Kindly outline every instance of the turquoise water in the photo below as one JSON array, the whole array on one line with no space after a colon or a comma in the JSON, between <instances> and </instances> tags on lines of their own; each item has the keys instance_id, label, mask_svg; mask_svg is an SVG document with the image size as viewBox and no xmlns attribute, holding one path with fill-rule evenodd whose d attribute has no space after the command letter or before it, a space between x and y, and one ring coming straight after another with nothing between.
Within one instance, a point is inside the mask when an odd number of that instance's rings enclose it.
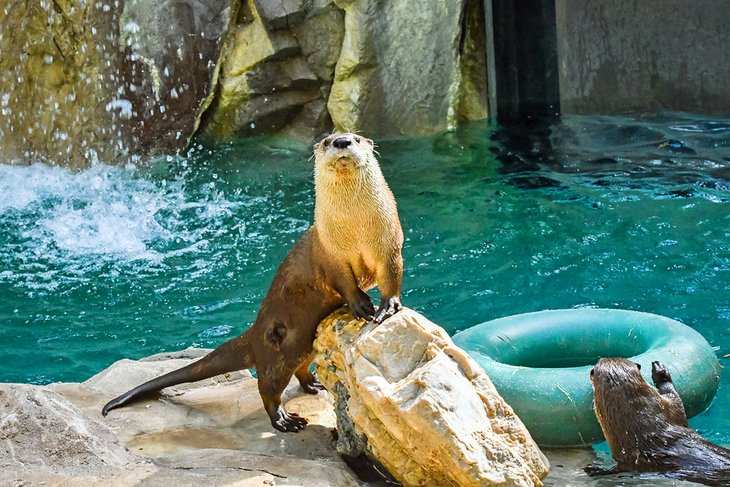
<instances>
[{"instance_id":1,"label":"turquoise water","mask_svg":"<svg viewBox=\"0 0 730 487\"><path fill-rule=\"evenodd\" d=\"M662 314L698 329L722 355L730 353L730 124L677 113L654 118L569 117L560 126L495 132L484 124L467 125L458 131L429 138L378 140L383 170L397 198L406 237L403 302L453 332L500 316L552 308L589 307L623 308ZM264 138L235 141L214 149L198 146L186 157L166 158L144 167L113 167L100 164L79 172L37 164L26 167L0 166L0 341L3 345L0 381L41 383L84 380L122 357L134 358L190 346L213 347L241 332L251 323L279 262L311 221L313 202L311 145L284 139ZM716 402L692 423L715 442L730 443L730 376L725 372Z\"/></svg>"}]
</instances>

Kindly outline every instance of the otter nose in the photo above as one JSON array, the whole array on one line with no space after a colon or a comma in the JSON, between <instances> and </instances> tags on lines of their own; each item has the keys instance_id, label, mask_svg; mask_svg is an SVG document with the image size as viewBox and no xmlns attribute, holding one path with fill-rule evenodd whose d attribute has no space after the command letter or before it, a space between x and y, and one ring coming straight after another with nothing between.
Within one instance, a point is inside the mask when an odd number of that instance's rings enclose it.
<instances>
[{"instance_id":1,"label":"otter nose","mask_svg":"<svg viewBox=\"0 0 730 487\"><path fill-rule=\"evenodd\" d=\"M344 137L338 137L333 143L333 144L336 148L343 149L350 145L352 142L348 137L342 136Z\"/></svg>"}]
</instances>

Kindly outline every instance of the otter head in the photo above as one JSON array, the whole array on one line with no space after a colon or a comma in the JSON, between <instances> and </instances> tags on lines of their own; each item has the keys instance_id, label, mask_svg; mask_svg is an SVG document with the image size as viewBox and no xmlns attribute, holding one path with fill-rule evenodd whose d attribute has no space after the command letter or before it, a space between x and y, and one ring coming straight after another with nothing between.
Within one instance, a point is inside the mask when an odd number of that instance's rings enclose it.
<instances>
[{"instance_id":1,"label":"otter head","mask_svg":"<svg viewBox=\"0 0 730 487\"><path fill-rule=\"evenodd\" d=\"M600 424L604 428L604 422L611 426L612 418L620 418L627 414L635 414L632 410L636 405L631 399L641 397L651 393L652 388L645 381L640 371L640 365L623 358L601 358L589 374L594 390L594 408Z\"/></svg>"},{"instance_id":2,"label":"otter head","mask_svg":"<svg viewBox=\"0 0 730 487\"><path fill-rule=\"evenodd\" d=\"M601 358L596 365L590 372L590 378L596 393L607 394L624 391L629 392L634 392L645 389L648 385L643 377L641 373L641 365L624 358Z\"/></svg>"},{"instance_id":3,"label":"otter head","mask_svg":"<svg viewBox=\"0 0 730 487\"><path fill-rule=\"evenodd\" d=\"M353 178L357 178L360 172L373 164L373 151L374 145L373 141L353 133L335 133L323 139L314 146L315 166L316 177L336 180Z\"/></svg>"},{"instance_id":4,"label":"otter head","mask_svg":"<svg viewBox=\"0 0 730 487\"><path fill-rule=\"evenodd\" d=\"M652 450L649 444L657 435L653 433L664 427L665 422L659 412L661 408L661 397L656 389L647 383L641 373L641 365L623 358L601 358L589 374L594 390L594 408L599 423L611 450L613 458L620 464L633 464L636 471L638 463L647 464L651 462L643 454Z\"/></svg>"}]
</instances>

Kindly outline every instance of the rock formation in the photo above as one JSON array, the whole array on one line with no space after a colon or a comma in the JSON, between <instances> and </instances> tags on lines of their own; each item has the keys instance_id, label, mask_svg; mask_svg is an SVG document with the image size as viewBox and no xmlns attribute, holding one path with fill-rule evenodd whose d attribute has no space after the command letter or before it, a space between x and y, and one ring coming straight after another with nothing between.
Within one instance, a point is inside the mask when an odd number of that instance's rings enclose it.
<instances>
[{"instance_id":1,"label":"rock formation","mask_svg":"<svg viewBox=\"0 0 730 487\"><path fill-rule=\"evenodd\" d=\"M132 156L173 153L185 148L194 132L214 86L222 43L228 33L230 20L238 6L238 0L135 0L99 2L76 0L32 1L8 0L0 10L0 162L40 162L84 166L98 159L109 162L129 160Z\"/></svg>"},{"instance_id":2,"label":"rock formation","mask_svg":"<svg viewBox=\"0 0 730 487\"><path fill-rule=\"evenodd\" d=\"M133 0L100 2L60 0L36 2L8 0L0 11L0 162L25 163L39 161L83 167L98 159L108 162L132 160L139 156L176 153L185 149L199 128L216 141L237 135L280 133L308 138L335 129L358 129L372 135L428 134L451 128L459 121L487 117L483 6L480 0L410 0L399 2L380 0Z\"/></svg>"},{"instance_id":3,"label":"rock formation","mask_svg":"<svg viewBox=\"0 0 730 487\"><path fill-rule=\"evenodd\" d=\"M304 393L293 380L283 398L288 409L300 412L310 419L309 428L295 435L273 432L258 393L256 380L246 371L167 389L160 395L113 412L103 419L99 411L106 401L140 382L187 364L209 350L189 349L180 352L166 353L140 360L122 360L83 383L58 383L45 386L0 383L0 486L59 485L74 487L136 486L176 487L182 485L230 486L299 485L306 487L343 487L364 485L339 457L332 444L336 420L330 395L323 392L315 396ZM582 470L596 459L591 449L546 450L554 466L545 482L546 487L595 485ZM691 485L680 481L655 479L655 485Z\"/></svg>"},{"instance_id":4,"label":"rock formation","mask_svg":"<svg viewBox=\"0 0 730 487\"><path fill-rule=\"evenodd\" d=\"M247 135L282 131L307 137L331 129L331 122L326 109L326 103L343 36L342 12L329 1L292 1L270 2L262 0L244 0L235 24L230 33L224 55L218 92L207 121L206 133L217 139L223 139L232 135Z\"/></svg>"},{"instance_id":5,"label":"rock formation","mask_svg":"<svg viewBox=\"0 0 730 487\"><path fill-rule=\"evenodd\" d=\"M219 92L210 115L207 133L217 138L238 134L282 132L310 136L335 128L341 130L358 129L371 134L416 135L433 133L453 127L458 121L486 118L486 69L483 8L479 1L467 0L445 3L437 0L393 2L381 0L285 0L278 2L245 0L225 52Z\"/></svg>"},{"instance_id":6,"label":"rock formation","mask_svg":"<svg viewBox=\"0 0 730 487\"><path fill-rule=\"evenodd\" d=\"M320 379L335 396L338 415L338 451L350 457L364 453L382 464L398 481L407 486L525 486L542 485L541 479L548 473L549 464L520 420L502 399L482 369L452 342L444 330L413 311L405 309L379 326L356 319L341 309L324 320L320 326L315 346L318 353L315 361Z\"/></svg>"}]
</instances>

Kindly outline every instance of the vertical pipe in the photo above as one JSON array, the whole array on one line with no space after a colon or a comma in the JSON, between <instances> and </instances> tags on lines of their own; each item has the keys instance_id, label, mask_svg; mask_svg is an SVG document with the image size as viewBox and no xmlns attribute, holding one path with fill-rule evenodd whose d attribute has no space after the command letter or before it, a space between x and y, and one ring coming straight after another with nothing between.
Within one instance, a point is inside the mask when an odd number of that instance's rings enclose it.
<instances>
[{"instance_id":1,"label":"vertical pipe","mask_svg":"<svg viewBox=\"0 0 730 487\"><path fill-rule=\"evenodd\" d=\"M511 121L515 122L529 118L539 118L550 119L559 115L560 109L555 0L486 0L491 6L491 24L494 68L493 73L495 77L497 116L500 122Z\"/></svg>"},{"instance_id":2,"label":"vertical pipe","mask_svg":"<svg viewBox=\"0 0 730 487\"><path fill-rule=\"evenodd\" d=\"M486 33L486 58L487 80L488 112L490 124L496 124L498 108L497 103L497 78L495 58L493 17L493 13L492 0L484 0L485 25Z\"/></svg>"}]
</instances>

